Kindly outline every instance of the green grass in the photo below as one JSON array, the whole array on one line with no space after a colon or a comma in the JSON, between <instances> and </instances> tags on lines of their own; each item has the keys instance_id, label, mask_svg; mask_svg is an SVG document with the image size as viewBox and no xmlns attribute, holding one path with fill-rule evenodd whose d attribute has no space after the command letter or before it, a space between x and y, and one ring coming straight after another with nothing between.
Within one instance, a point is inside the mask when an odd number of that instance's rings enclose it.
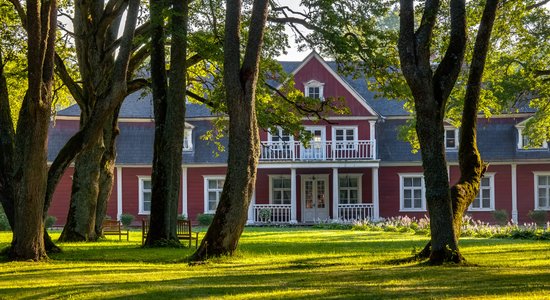
<instances>
[{"instance_id":1,"label":"green grass","mask_svg":"<svg viewBox=\"0 0 550 300\"><path fill-rule=\"evenodd\" d=\"M238 254L234 257L217 259L204 265L190 266L183 260L195 249L140 249L141 234L133 231L129 242L120 242L113 237L96 243L71 243L59 244L65 252L51 256L52 261L44 263L18 262L0 262L0 299L102 298L149 298L160 299L189 298L229 298L246 299L291 298L432 299L453 298L480 299L507 298L550 299L550 241L509 240L465 238L461 240L461 248L470 265L459 267L450 265L435 267L414 263L395 265L388 261L409 256L414 248L420 249L428 238L411 234L341 230L325 230L305 228L247 228L241 240ZM0 232L0 247L6 247L11 239L11 233Z\"/></svg>"}]
</instances>

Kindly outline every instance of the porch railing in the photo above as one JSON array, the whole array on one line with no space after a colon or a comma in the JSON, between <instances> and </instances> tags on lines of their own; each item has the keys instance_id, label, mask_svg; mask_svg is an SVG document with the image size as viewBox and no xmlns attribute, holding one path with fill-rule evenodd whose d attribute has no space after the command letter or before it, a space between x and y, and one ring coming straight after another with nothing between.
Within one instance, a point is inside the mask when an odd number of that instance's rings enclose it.
<instances>
[{"instance_id":1,"label":"porch railing","mask_svg":"<svg viewBox=\"0 0 550 300\"><path fill-rule=\"evenodd\" d=\"M339 215L338 213L339 219L345 222L349 222L361 220L366 220L366 219L370 220L373 218L373 214L374 204L363 203L361 204L339 204L338 207Z\"/></svg>"},{"instance_id":2,"label":"porch railing","mask_svg":"<svg viewBox=\"0 0 550 300\"><path fill-rule=\"evenodd\" d=\"M262 142L260 160L263 161L307 161L318 160L322 161L339 160L371 160L376 159L376 140L359 140L357 141L339 141L335 142L331 141L312 141L307 148L301 143L297 141L283 142Z\"/></svg>"},{"instance_id":3,"label":"porch railing","mask_svg":"<svg viewBox=\"0 0 550 300\"><path fill-rule=\"evenodd\" d=\"M254 204L254 223L270 223L277 224L286 223L290 223L291 217L291 205L281 204Z\"/></svg>"}]
</instances>

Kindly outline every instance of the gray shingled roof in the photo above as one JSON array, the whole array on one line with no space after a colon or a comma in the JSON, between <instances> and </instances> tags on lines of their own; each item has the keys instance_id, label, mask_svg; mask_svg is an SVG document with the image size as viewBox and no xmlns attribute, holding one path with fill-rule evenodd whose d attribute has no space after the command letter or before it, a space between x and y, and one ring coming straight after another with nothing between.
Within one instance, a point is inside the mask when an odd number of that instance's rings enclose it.
<instances>
[{"instance_id":1,"label":"gray shingled roof","mask_svg":"<svg viewBox=\"0 0 550 300\"><path fill-rule=\"evenodd\" d=\"M138 118L153 119L154 117L152 99L151 93L142 91L138 91L127 96L122 105L119 116L121 118ZM186 118L211 117L212 115L211 111L204 105L192 103L186 103ZM80 116L80 110L76 104L58 112L57 115L62 116Z\"/></svg>"},{"instance_id":2,"label":"gray shingled roof","mask_svg":"<svg viewBox=\"0 0 550 300\"><path fill-rule=\"evenodd\" d=\"M508 119L495 119L479 125L477 138L479 150L482 157L486 162L511 161L519 161L543 159L550 159L550 151L547 149L528 149L530 150L517 149L517 131L515 125L522 120ZM411 147L409 143L402 141L398 138L399 127L405 125L406 120L398 119L389 119L377 124L377 137L378 153L379 157L382 162L421 162L420 152L415 154L411 153ZM447 151L447 161L452 162L458 162L457 151Z\"/></svg>"}]
</instances>

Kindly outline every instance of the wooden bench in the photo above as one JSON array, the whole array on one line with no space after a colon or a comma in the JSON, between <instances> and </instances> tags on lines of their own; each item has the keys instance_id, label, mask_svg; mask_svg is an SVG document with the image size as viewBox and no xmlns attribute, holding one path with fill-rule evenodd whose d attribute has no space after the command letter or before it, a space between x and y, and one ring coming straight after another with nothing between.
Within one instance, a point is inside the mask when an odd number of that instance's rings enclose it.
<instances>
[{"instance_id":1,"label":"wooden bench","mask_svg":"<svg viewBox=\"0 0 550 300\"><path fill-rule=\"evenodd\" d=\"M191 247L192 242L194 239L196 248L198 247L198 232L192 232L191 222L187 220L177 220L177 236L179 240L189 240L189 247ZM142 220L142 245L144 245L149 229L149 220Z\"/></svg>"},{"instance_id":2,"label":"wooden bench","mask_svg":"<svg viewBox=\"0 0 550 300\"><path fill-rule=\"evenodd\" d=\"M126 236L128 242L129 238L129 230L126 230L126 232L124 232L119 221L115 220L104 220L102 228L102 234L103 236L110 235L118 235L120 241L122 236Z\"/></svg>"}]
</instances>

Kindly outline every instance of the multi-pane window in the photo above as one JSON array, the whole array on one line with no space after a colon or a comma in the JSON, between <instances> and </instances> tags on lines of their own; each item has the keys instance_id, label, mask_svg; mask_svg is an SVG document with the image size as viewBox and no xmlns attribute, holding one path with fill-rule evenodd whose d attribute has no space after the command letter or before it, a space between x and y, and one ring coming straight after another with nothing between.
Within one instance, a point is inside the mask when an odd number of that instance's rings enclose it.
<instances>
[{"instance_id":1,"label":"multi-pane window","mask_svg":"<svg viewBox=\"0 0 550 300\"><path fill-rule=\"evenodd\" d=\"M184 133L183 148L184 151L190 151L193 149L192 136L192 129L185 129Z\"/></svg>"},{"instance_id":2,"label":"multi-pane window","mask_svg":"<svg viewBox=\"0 0 550 300\"><path fill-rule=\"evenodd\" d=\"M336 149L351 149L355 148L356 143L357 139L357 128L336 128L334 131L334 135Z\"/></svg>"},{"instance_id":3,"label":"multi-pane window","mask_svg":"<svg viewBox=\"0 0 550 300\"><path fill-rule=\"evenodd\" d=\"M340 204L355 204L360 202L360 180L359 176L340 175L339 180L339 200L338 198Z\"/></svg>"},{"instance_id":4,"label":"multi-pane window","mask_svg":"<svg viewBox=\"0 0 550 300\"><path fill-rule=\"evenodd\" d=\"M206 190L205 192L206 196L205 205L205 212L215 212L220 199L224 184L225 180L224 178L206 178L205 181Z\"/></svg>"},{"instance_id":5,"label":"multi-pane window","mask_svg":"<svg viewBox=\"0 0 550 300\"><path fill-rule=\"evenodd\" d=\"M424 204L425 201L424 196L424 184L423 179L421 175L401 175L401 210L424 210L425 205Z\"/></svg>"},{"instance_id":6,"label":"multi-pane window","mask_svg":"<svg viewBox=\"0 0 550 300\"><path fill-rule=\"evenodd\" d=\"M288 147L290 146L290 142L294 139L292 135L281 128L276 128L278 129L270 133L270 141L274 143L275 144L280 144L281 146Z\"/></svg>"},{"instance_id":7,"label":"multi-pane window","mask_svg":"<svg viewBox=\"0 0 550 300\"><path fill-rule=\"evenodd\" d=\"M531 149L547 149L548 147L548 143L547 141L537 142L539 143L534 142L530 139L529 135L525 134L524 127L525 126L516 126L518 133L518 143L517 148L526 150Z\"/></svg>"},{"instance_id":8,"label":"multi-pane window","mask_svg":"<svg viewBox=\"0 0 550 300\"><path fill-rule=\"evenodd\" d=\"M139 214L150 214L151 206L151 180L148 176L147 178L143 177L145 178L139 178L139 187L140 191L139 198Z\"/></svg>"},{"instance_id":9,"label":"multi-pane window","mask_svg":"<svg viewBox=\"0 0 550 300\"><path fill-rule=\"evenodd\" d=\"M550 210L550 175L536 175L536 192L537 190L536 197L536 208L542 210Z\"/></svg>"},{"instance_id":10,"label":"multi-pane window","mask_svg":"<svg viewBox=\"0 0 550 300\"><path fill-rule=\"evenodd\" d=\"M320 91L320 87L316 86L317 87L308 87L308 97L316 99L320 99L321 97Z\"/></svg>"},{"instance_id":11,"label":"multi-pane window","mask_svg":"<svg viewBox=\"0 0 550 300\"><path fill-rule=\"evenodd\" d=\"M291 182L290 178L284 177L271 178L272 190L271 194L272 198L271 199L271 204L291 204Z\"/></svg>"},{"instance_id":12,"label":"multi-pane window","mask_svg":"<svg viewBox=\"0 0 550 300\"><path fill-rule=\"evenodd\" d=\"M479 193L473 201L470 207L470 210L490 210L494 209L494 201L493 180L494 176L486 174L485 173L485 177L481 178Z\"/></svg>"},{"instance_id":13,"label":"multi-pane window","mask_svg":"<svg viewBox=\"0 0 550 300\"><path fill-rule=\"evenodd\" d=\"M454 129L445 129L445 148L448 149L457 149L458 147L458 130L453 128Z\"/></svg>"}]
</instances>

